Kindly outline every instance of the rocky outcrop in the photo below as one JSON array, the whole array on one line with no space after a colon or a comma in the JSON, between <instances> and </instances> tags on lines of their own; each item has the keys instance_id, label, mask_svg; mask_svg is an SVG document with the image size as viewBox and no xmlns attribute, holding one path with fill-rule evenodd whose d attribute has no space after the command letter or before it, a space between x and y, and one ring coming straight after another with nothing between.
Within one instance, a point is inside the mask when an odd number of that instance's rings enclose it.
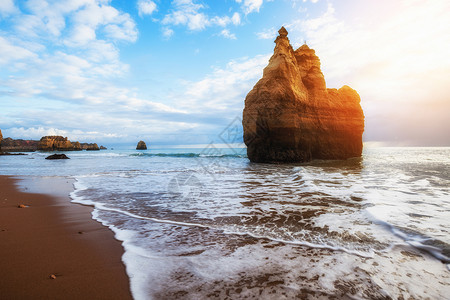
<instances>
[{"instance_id":1,"label":"rocky outcrop","mask_svg":"<svg viewBox=\"0 0 450 300\"><path fill-rule=\"evenodd\" d=\"M67 137L57 136L45 136L40 139L40 140L37 146L37 150L46 151L72 151L77 150L72 143Z\"/></svg>"},{"instance_id":2,"label":"rocky outcrop","mask_svg":"<svg viewBox=\"0 0 450 300\"><path fill-rule=\"evenodd\" d=\"M276 39L274 53L264 71L263 76L246 96L243 117L244 141L247 146L248 158L254 162L301 162L313 159L343 159L360 156L362 151L362 134L364 130L364 116L360 104L360 97L356 91L347 86L337 89L326 89L325 79L320 69L320 61L314 50L309 48L306 44L294 51L287 37L287 31L283 26L279 31L279 35Z\"/></svg>"},{"instance_id":3,"label":"rocky outcrop","mask_svg":"<svg viewBox=\"0 0 450 300\"><path fill-rule=\"evenodd\" d=\"M82 149L81 145L77 140L76 142L72 142L74 152L75 151L81 151Z\"/></svg>"},{"instance_id":4,"label":"rocky outcrop","mask_svg":"<svg viewBox=\"0 0 450 300\"><path fill-rule=\"evenodd\" d=\"M51 155L45 158L45 159L49 160L62 159L69 159L69 157L68 157L64 154L55 154Z\"/></svg>"},{"instance_id":5,"label":"rocky outcrop","mask_svg":"<svg viewBox=\"0 0 450 300\"><path fill-rule=\"evenodd\" d=\"M107 150L107 147L106 147L102 145L100 146L100 150Z\"/></svg>"},{"instance_id":6,"label":"rocky outcrop","mask_svg":"<svg viewBox=\"0 0 450 300\"><path fill-rule=\"evenodd\" d=\"M77 141L72 143L67 137L57 136L44 136L39 142L38 146L38 150L45 151L70 151L93 150L98 150L100 149L96 143L81 143Z\"/></svg>"},{"instance_id":7,"label":"rocky outcrop","mask_svg":"<svg viewBox=\"0 0 450 300\"><path fill-rule=\"evenodd\" d=\"M91 151L95 151L100 150L99 146L95 143L81 143L81 148L84 150Z\"/></svg>"},{"instance_id":8,"label":"rocky outcrop","mask_svg":"<svg viewBox=\"0 0 450 300\"><path fill-rule=\"evenodd\" d=\"M22 153L13 153L0 151L0 156L16 156L26 155L28 154Z\"/></svg>"},{"instance_id":9,"label":"rocky outcrop","mask_svg":"<svg viewBox=\"0 0 450 300\"><path fill-rule=\"evenodd\" d=\"M98 150L100 149L97 144L93 143L81 143L77 141L71 142L67 137L57 136L43 136L40 141L32 140L27 140L17 139L17 140L10 138L3 139L0 143L0 151L19 152L32 152L37 150L44 151L70 151L93 150Z\"/></svg>"},{"instance_id":10,"label":"rocky outcrop","mask_svg":"<svg viewBox=\"0 0 450 300\"><path fill-rule=\"evenodd\" d=\"M0 151L11 152L32 152L37 150L38 141L34 140L25 140L19 139L15 140L11 138L6 138L1 141L0 145L1 145L0 149L2 150Z\"/></svg>"},{"instance_id":11,"label":"rocky outcrop","mask_svg":"<svg viewBox=\"0 0 450 300\"><path fill-rule=\"evenodd\" d=\"M1 143L3 138L1 130L0 131L0 150L1 148Z\"/></svg>"},{"instance_id":12,"label":"rocky outcrop","mask_svg":"<svg viewBox=\"0 0 450 300\"><path fill-rule=\"evenodd\" d=\"M136 150L147 150L147 147L145 142L141 140L142 141L139 141L137 145Z\"/></svg>"}]
</instances>

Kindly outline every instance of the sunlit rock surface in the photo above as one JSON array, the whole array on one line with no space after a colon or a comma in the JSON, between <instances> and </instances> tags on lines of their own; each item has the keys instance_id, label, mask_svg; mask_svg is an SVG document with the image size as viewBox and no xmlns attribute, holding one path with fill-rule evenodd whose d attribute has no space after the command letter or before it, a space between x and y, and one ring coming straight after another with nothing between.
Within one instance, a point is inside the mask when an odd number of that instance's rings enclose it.
<instances>
[{"instance_id":1,"label":"sunlit rock surface","mask_svg":"<svg viewBox=\"0 0 450 300\"><path fill-rule=\"evenodd\" d=\"M57 136L45 136L40 139L40 140L37 146L37 150L46 151L70 151L74 150L74 146L70 140L69 141L67 137Z\"/></svg>"},{"instance_id":2,"label":"sunlit rock surface","mask_svg":"<svg viewBox=\"0 0 450 300\"><path fill-rule=\"evenodd\" d=\"M360 97L356 91L347 86L337 89L327 89L324 76L320 68L320 61L314 50L309 48L306 44L294 51L287 37L287 31L283 26L279 31L279 35L276 39L274 53L264 71L262 77L247 95L243 115L244 141L247 146L248 158L254 162L301 162L313 159L343 159L360 156L362 151L362 136L364 129L364 116L360 104Z\"/></svg>"}]
</instances>

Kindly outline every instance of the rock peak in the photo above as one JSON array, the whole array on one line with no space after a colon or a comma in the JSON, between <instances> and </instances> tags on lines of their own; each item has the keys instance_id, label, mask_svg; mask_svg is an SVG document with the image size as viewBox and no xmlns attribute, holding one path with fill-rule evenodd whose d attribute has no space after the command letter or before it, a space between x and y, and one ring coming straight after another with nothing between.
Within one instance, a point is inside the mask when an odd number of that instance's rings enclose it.
<instances>
[{"instance_id":1,"label":"rock peak","mask_svg":"<svg viewBox=\"0 0 450 300\"><path fill-rule=\"evenodd\" d=\"M306 41L302 46L297 49L300 50L310 50L310 48L306 43Z\"/></svg>"},{"instance_id":2,"label":"rock peak","mask_svg":"<svg viewBox=\"0 0 450 300\"><path fill-rule=\"evenodd\" d=\"M287 37L288 33L288 32L283 25L278 32L279 34L279 36L283 37Z\"/></svg>"}]
</instances>

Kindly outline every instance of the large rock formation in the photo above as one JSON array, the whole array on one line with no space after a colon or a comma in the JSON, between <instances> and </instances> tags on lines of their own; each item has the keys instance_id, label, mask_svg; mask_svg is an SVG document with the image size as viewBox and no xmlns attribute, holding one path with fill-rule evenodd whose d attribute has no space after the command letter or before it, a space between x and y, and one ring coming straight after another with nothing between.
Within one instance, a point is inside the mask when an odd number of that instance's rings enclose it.
<instances>
[{"instance_id":1,"label":"large rock formation","mask_svg":"<svg viewBox=\"0 0 450 300\"><path fill-rule=\"evenodd\" d=\"M141 140L142 141L139 141L137 145L136 150L147 150L147 147L145 142Z\"/></svg>"},{"instance_id":2,"label":"large rock formation","mask_svg":"<svg viewBox=\"0 0 450 300\"><path fill-rule=\"evenodd\" d=\"M71 142L67 137L57 136L45 136L40 139L40 140L37 146L37 149L43 151L71 151L75 150L74 146Z\"/></svg>"},{"instance_id":3,"label":"large rock formation","mask_svg":"<svg viewBox=\"0 0 450 300\"><path fill-rule=\"evenodd\" d=\"M276 46L262 77L246 97L243 115L244 141L247 146L248 158L254 162L301 162L313 159L343 159L360 156L362 151L362 134L364 130L364 116L360 104L360 98L356 91L347 86L338 89L327 89L324 77L320 69L320 61L315 52L305 44L298 49L294 51L287 37L287 31L283 26L279 31L279 36L275 39Z\"/></svg>"}]
</instances>

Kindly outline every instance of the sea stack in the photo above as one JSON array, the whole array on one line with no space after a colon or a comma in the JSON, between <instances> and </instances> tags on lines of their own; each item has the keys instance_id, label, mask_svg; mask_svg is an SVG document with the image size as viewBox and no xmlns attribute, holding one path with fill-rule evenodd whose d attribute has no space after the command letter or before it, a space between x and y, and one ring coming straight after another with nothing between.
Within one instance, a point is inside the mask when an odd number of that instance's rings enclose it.
<instances>
[{"instance_id":1,"label":"sea stack","mask_svg":"<svg viewBox=\"0 0 450 300\"><path fill-rule=\"evenodd\" d=\"M147 147L145 142L141 140L142 141L139 141L137 145L136 150L147 150Z\"/></svg>"},{"instance_id":2,"label":"sea stack","mask_svg":"<svg viewBox=\"0 0 450 300\"><path fill-rule=\"evenodd\" d=\"M326 88L324 76L320 68L320 61L314 50L309 48L306 44L294 51L287 37L288 31L283 26L279 31L279 35L276 39L274 53L263 72L263 76L248 94L245 100L243 116L244 141L247 146L248 158L253 162L266 162L270 163L285 162L304 162L313 159L344 159L361 156L362 150L362 136L364 129L364 117L360 102L360 97L356 91L347 86L336 89Z\"/></svg>"}]
</instances>

